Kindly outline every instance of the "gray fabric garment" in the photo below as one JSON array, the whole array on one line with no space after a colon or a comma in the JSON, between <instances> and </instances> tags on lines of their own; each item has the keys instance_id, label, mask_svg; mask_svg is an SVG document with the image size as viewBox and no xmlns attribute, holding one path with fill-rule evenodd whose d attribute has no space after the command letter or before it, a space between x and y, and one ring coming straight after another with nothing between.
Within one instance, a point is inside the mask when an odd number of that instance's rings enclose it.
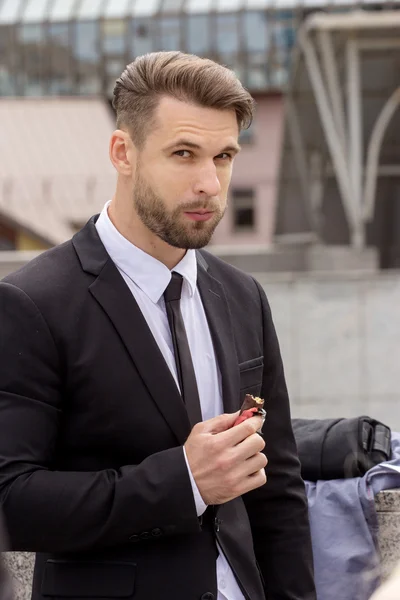
<instances>
[{"instance_id":1,"label":"gray fabric garment","mask_svg":"<svg viewBox=\"0 0 400 600\"><path fill-rule=\"evenodd\" d=\"M314 559L316 588L318 600L368 600L380 583L380 564L377 549L378 524L374 501L374 497L380 490L400 488L400 474L388 468L389 464L400 466L400 433L392 433L392 460L375 466L360 478L311 482L306 482Z\"/></svg>"}]
</instances>

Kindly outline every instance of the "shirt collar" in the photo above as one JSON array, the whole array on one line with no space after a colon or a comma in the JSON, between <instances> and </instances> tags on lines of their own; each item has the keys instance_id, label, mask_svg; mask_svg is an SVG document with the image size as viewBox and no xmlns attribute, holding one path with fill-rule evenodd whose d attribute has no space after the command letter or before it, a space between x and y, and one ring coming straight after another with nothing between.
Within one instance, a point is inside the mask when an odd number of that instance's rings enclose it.
<instances>
[{"instance_id":1,"label":"shirt collar","mask_svg":"<svg viewBox=\"0 0 400 600\"><path fill-rule=\"evenodd\" d=\"M122 236L110 220L108 213L109 200L105 205L96 223L96 228L103 245L116 266L123 272L155 303L159 301L171 279L171 272L163 263L146 253ZM197 265L196 254L194 250L188 250L182 260L177 264L173 270L179 273L184 278L184 285L191 298L195 294L197 282Z\"/></svg>"}]
</instances>

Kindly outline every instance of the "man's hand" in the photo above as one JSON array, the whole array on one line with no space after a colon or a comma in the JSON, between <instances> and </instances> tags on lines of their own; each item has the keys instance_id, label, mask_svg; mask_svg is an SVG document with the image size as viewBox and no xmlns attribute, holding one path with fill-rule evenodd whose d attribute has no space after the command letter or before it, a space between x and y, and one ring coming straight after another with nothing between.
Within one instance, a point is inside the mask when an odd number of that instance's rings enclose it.
<instances>
[{"instance_id":1,"label":"man's hand","mask_svg":"<svg viewBox=\"0 0 400 600\"><path fill-rule=\"evenodd\" d=\"M265 467L268 461L265 455L261 453L265 445L264 439L255 432L262 426L262 420L260 416L253 417L236 426L232 427L239 413L222 415L195 425L185 444L185 451L191 471L202 498L206 504L222 504L263 485L266 481Z\"/></svg>"}]
</instances>

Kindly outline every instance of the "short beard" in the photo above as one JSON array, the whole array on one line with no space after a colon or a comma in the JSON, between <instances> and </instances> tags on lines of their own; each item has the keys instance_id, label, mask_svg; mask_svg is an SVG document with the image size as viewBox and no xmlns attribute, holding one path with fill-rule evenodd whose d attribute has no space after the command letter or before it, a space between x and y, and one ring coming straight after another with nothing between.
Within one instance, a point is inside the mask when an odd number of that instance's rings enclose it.
<instances>
[{"instance_id":1,"label":"short beard","mask_svg":"<svg viewBox=\"0 0 400 600\"><path fill-rule=\"evenodd\" d=\"M150 186L143 179L138 168L136 173L133 200L136 212L143 224L154 234L171 246L182 249L199 249L204 247L210 242L211 238L225 211L210 200L200 200L180 205L170 212L166 209L165 204L161 197L157 196ZM214 213L209 221L188 221L186 226L181 222L182 214L186 211L194 211L198 209L208 209Z\"/></svg>"}]
</instances>

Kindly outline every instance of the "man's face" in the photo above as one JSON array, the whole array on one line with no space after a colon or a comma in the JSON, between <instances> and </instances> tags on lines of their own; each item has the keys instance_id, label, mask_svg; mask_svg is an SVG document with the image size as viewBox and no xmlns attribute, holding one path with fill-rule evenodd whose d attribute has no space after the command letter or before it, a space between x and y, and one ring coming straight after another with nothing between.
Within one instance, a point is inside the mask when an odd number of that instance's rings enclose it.
<instances>
[{"instance_id":1,"label":"man's face","mask_svg":"<svg viewBox=\"0 0 400 600\"><path fill-rule=\"evenodd\" d=\"M227 194L232 172L233 160L240 148L238 144L238 127L235 112L201 107L163 96L156 111L155 124L147 135L143 148L137 154L134 177L133 201L136 212L143 223L149 230L170 245L181 249L200 248L207 245L216 227L223 216L227 205Z\"/></svg>"}]
</instances>

